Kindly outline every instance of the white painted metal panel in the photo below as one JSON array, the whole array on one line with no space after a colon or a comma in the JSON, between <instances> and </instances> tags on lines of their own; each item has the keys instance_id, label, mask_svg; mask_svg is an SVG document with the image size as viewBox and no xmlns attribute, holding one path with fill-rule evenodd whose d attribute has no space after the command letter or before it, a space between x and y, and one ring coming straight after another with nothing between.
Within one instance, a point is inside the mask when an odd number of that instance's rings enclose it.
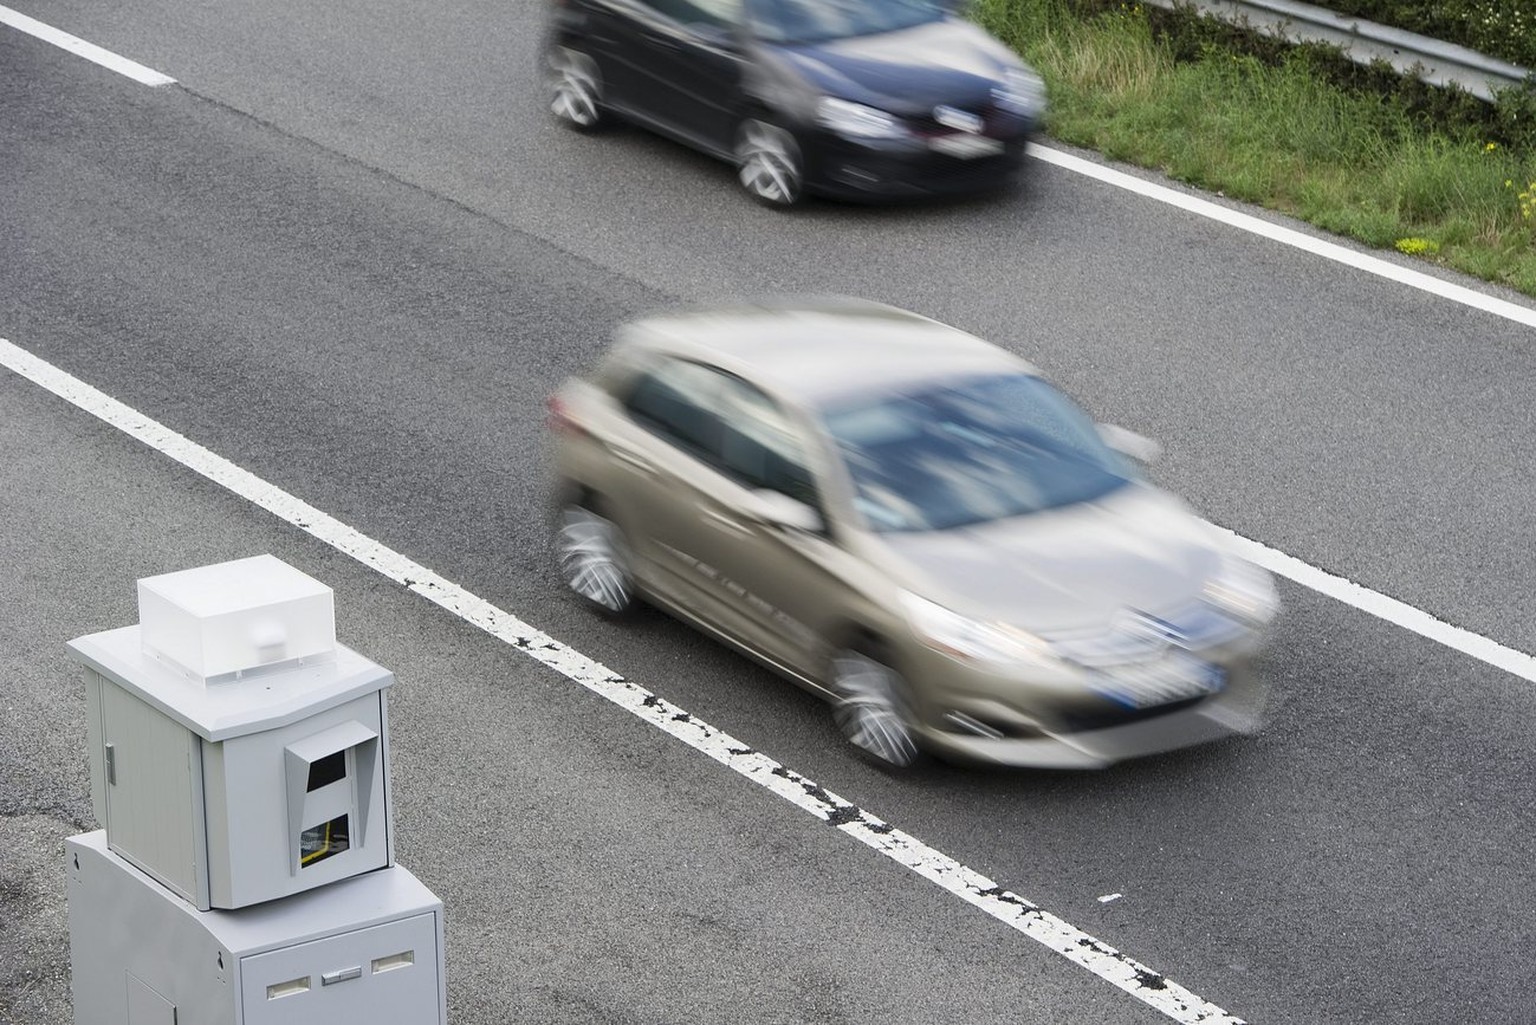
<instances>
[{"instance_id":1,"label":"white painted metal panel","mask_svg":"<svg viewBox=\"0 0 1536 1025\"><path fill-rule=\"evenodd\" d=\"M240 967L244 1025L281 1025L297 1021L353 1021L381 1025L437 1025L440 1019L437 915L429 913L241 959Z\"/></svg>"},{"instance_id":2,"label":"white painted metal panel","mask_svg":"<svg viewBox=\"0 0 1536 1025\"><path fill-rule=\"evenodd\" d=\"M238 908L291 895L391 864L387 756L383 692L377 691L278 729L203 745L209 752L207 779L209 890L212 907ZM352 846L344 853L300 867L298 855L299 832L315 820L302 815L307 792L290 793L286 751L291 746L353 722L375 737L366 749L369 765L358 767L350 757L347 784L340 796L352 818ZM297 817L289 800L299 801Z\"/></svg>"},{"instance_id":3,"label":"white painted metal panel","mask_svg":"<svg viewBox=\"0 0 1536 1025\"><path fill-rule=\"evenodd\" d=\"M446 1025L442 903L408 871L398 866L357 876L284 899L237 910L198 910L108 849L104 830L66 840L72 992L76 1025L122 1025L129 1020L127 973L175 1007L180 1025L261 1025L277 1021ZM289 984L302 978L321 998L309 1002L292 998L305 991ZM259 996L255 1018L247 993ZM335 982L326 987L322 976L338 972ZM360 969L356 978L342 978L353 967ZM266 986L279 986L269 1001ZM156 1005L145 997L145 1014Z\"/></svg>"},{"instance_id":4,"label":"white painted metal panel","mask_svg":"<svg viewBox=\"0 0 1536 1025\"><path fill-rule=\"evenodd\" d=\"M388 688L394 681L392 673L344 645L338 644L333 658L276 670L268 668L246 675L244 679L205 686L144 651L140 626L131 626L77 638L67 646L79 661L145 700L207 740L217 741L283 726L359 696Z\"/></svg>"},{"instance_id":5,"label":"white painted metal panel","mask_svg":"<svg viewBox=\"0 0 1536 1025\"><path fill-rule=\"evenodd\" d=\"M345 648L335 664L292 670L209 687L175 674L138 651L135 628L76 640L71 646L85 666L93 805L115 851L200 908L242 908L304 891L393 864L385 691L394 681L391 673ZM347 785L325 794L291 793L287 749L296 745L299 754L347 740ZM327 799L338 805L331 814L347 818L350 842L336 855L301 863L299 833L314 824Z\"/></svg>"},{"instance_id":6,"label":"white painted metal panel","mask_svg":"<svg viewBox=\"0 0 1536 1025\"><path fill-rule=\"evenodd\" d=\"M177 1025L176 1006L151 988L131 972L127 972L127 1025Z\"/></svg>"},{"instance_id":7,"label":"white painted metal panel","mask_svg":"<svg viewBox=\"0 0 1536 1025\"><path fill-rule=\"evenodd\" d=\"M98 826L104 826L107 815L106 802L105 755L101 718L102 714L101 704L103 687L111 685L109 681L91 668L86 666L84 673L85 685L87 748L89 756L90 782L93 815Z\"/></svg>"},{"instance_id":8,"label":"white painted metal panel","mask_svg":"<svg viewBox=\"0 0 1536 1025\"><path fill-rule=\"evenodd\" d=\"M302 659L330 656L335 648L333 593L328 587L270 554L141 579L137 584L143 647L201 681Z\"/></svg>"},{"instance_id":9,"label":"white painted metal panel","mask_svg":"<svg viewBox=\"0 0 1536 1025\"><path fill-rule=\"evenodd\" d=\"M102 688L102 745L106 752L105 827L110 848L198 907L208 907L205 828L200 742L186 729L130 693L109 683Z\"/></svg>"}]
</instances>

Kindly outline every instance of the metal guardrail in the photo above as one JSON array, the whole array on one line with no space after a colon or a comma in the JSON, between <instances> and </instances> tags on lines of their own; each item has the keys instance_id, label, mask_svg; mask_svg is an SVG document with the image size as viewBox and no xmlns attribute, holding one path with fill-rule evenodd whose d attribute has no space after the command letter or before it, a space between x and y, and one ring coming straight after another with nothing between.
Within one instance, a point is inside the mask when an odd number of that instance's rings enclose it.
<instances>
[{"instance_id":1,"label":"metal guardrail","mask_svg":"<svg viewBox=\"0 0 1536 1025\"><path fill-rule=\"evenodd\" d=\"M1470 49L1292 0L1145 0L1166 9L1191 6L1221 20L1294 42L1310 42L1336 45L1353 60L1364 65L1384 59L1400 72L1439 86L1454 85L1479 98L1492 101L1498 91L1517 86L1534 73L1528 69L1500 61Z\"/></svg>"}]
</instances>

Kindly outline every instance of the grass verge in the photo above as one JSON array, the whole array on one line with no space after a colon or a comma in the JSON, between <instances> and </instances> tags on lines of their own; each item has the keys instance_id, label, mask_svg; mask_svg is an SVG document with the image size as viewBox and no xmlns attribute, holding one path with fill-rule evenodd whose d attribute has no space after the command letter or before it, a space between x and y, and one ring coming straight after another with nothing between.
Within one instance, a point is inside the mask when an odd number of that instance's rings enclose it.
<instances>
[{"instance_id":1,"label":"grass verge","mask_svg":"<svg viewBox=\"0 0 1536 1025\"><path fill-rule=\"evenodd\" d=\"M1536 149L1494 141L1486 123L1428 118L1394 92L1354 88L1339 82L1329 55L1312 48L1261 47L1254 52L1206 41L1193 46L1158 29L1139 3L1086 14L1066 0L973 0L971 16L1022 54L1046 79L1051 102L1045 131L1063 142L1099 151L1112 159L1151 168L1198 187L1275 210L1376 248L1392 249L1536 296Z\"/></svg>"}]
</instances>

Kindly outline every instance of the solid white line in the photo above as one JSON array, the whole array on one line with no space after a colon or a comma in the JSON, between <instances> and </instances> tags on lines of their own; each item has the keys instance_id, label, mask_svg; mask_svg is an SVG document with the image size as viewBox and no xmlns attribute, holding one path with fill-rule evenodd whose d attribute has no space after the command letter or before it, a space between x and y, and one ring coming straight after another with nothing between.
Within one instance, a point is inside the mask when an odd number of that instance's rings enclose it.
<instances>
[{"instance_id":1,"label":"solid white line","mask_svg":"<svg viewBox=\"0 0 1536 1025\"><path fill-rule=\"evenodd\" d=\"M6 7L0 5L0 24L6 24L146 85L155 86L174 84L175 79Z\"/></svg>"},{"instance_id":2,"label":"solid white line","mask_svg":"<svg viewBox=\"0 0 1536 1025\"><path fill-rule=\"evenodd\" d=\"M1536 327L1536 309L1498 298L1333 242L1313 236L1213 202L1094 162L1050 147L1031 143L1028 149L1029 154L1041 160L1102 182L1325 258L1527 326Z\"/></svg>"},{"instance_id":3,"label":"solid white line","mask_svg":"<svg viewBox=\"0 0 1536 1025\"><path fill-rule=\"evenodd\" d=\"M1241 1025L1243 1021L1016 894L797 773L444 578L6 340L0 338L0 364L426 598L809 813L1130 994L1183 1025Z\"/></svg>"}]
</instances>

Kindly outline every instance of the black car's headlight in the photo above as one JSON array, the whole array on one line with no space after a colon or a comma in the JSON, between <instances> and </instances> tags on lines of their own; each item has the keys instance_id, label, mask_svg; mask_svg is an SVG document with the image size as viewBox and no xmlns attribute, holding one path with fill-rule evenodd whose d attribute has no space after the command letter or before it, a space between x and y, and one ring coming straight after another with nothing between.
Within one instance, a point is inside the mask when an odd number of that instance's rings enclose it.
<instances>
[{"instance_id":1,"label":"black car's headlight","mask_svg":"<svg viewBox=\"0 0 1536 1025\"><path fill-rule=\"evenodd\" d=\"M1002 109L1031 118L1037 118L1045 110L1046 94L1043 80L1033 72L1023 68L1013 68L1005 72L1001 83L992 89L992 100Z\"/></svg>"},{"instance_id":2,"label":"black car's headlight","mask_svg":"<svg viewBox=\"0 0 1536 1025\"><path fill-rule=\"evenodd\" d=\"M892 115L873 107L836 98L824 97L818 102L816 114L819 125L841 136L857 139L901 139L910 136L910 130L898 119Z\"/></svg>"}]
</instances>

